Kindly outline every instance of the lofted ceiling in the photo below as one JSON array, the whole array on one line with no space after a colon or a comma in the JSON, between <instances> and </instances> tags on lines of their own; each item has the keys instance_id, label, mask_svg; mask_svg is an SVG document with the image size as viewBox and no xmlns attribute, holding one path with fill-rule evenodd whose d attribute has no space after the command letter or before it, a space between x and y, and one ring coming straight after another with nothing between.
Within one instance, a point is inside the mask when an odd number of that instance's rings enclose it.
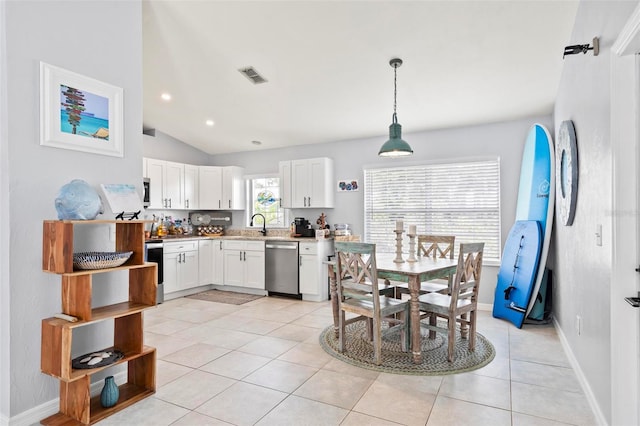
<instances>
[{"instance_id":1,"label":"lofted ceiling","mask_svg":"<svg viewBox=\"0 0 640 426\"><path fill-rule=\"evenodd\" d=\"M397 114L404 133L495 122L551 113L562 70L564 45L588 43L592 40L570 40L578 2L561 0L459 1L222 1L143 1L144 126L162 131L211 155L373 137L386 141L393 111L393 70L388 61L397 56L405 62L397 71ZM251 66L268 81L256 85L237 70ZM162 100L161 93L171 93L171 101ZM205 125L206 120L213 120L214 126Z\"/></svg>"}]
</instances>

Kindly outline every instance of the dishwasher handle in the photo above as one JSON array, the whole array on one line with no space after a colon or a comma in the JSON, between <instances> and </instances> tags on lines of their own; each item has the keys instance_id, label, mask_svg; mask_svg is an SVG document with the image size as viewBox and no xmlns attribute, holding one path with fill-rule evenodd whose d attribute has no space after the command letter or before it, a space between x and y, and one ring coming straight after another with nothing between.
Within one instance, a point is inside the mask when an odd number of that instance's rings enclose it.
<instances>
[{"instance_id":1,"label":"dishwasher handle","mask_svg":"<svg viewBox=\"0 0 640 426\"><path fill-rule=\"evenodd\" d=\"M297 248L297 243L289 244L272 244L266 243L264 248L271 249L279 249L296 250Z\"/></svg>"}]
</instances>

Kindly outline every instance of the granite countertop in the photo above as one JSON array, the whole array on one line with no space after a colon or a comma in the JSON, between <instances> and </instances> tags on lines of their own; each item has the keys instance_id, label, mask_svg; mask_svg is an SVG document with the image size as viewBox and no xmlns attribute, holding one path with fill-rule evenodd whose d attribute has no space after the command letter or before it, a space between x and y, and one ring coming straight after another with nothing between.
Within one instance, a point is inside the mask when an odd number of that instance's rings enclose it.
<instances>
[{"instance_id":1,"label":"granite countertop","mask_svg":"<svg viewBox=\"0 0 640 426\"><path fill-rule=\"evenodd\" d=\"M239 235L232 234L219 236L209 236L187 235L170 235L162 237L146 239L145 242L163 241L164 242L198 240L216 240L220 239L233 240L262 240L266 241L268 240L291 241L312 242L319 241L312 237L292 237L288 235L276 234L270 235L268 232L266 236L259 235L259 232L251 232L251 234Z\"/></svg>"}]
</instances>

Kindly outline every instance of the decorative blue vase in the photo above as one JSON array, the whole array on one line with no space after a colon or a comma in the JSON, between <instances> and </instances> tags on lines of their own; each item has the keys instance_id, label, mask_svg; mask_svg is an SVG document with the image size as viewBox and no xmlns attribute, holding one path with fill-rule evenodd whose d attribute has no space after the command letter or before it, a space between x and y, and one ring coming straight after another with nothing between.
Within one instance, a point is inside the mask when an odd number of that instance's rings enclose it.
<instances>
[{"instance_id":1,"label":"decorative blue vase","mask_svg":"<svg viewBox=\"0 0 640 426\"><path fill-rule=\"evenodd\" d=\"M118 402L119 396L119 389L114 380L114 376L109 376L105 378L105 383L100 396L100 400L102 407L106 408L113 407Z\"/></svg>"}]
</instances>

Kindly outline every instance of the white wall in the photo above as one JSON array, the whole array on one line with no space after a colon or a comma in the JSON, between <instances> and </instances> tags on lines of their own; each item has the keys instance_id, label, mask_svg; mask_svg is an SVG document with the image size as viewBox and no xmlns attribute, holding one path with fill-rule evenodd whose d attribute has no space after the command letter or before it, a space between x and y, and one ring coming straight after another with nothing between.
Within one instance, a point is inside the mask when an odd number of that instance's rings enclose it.
<instances>
[{"instance_id":1,"label":"white wall","mask_svg":"<svg viewBox=\"0 0 640 426\"><path fill-rule=\"evenodd\" d=\"M567 44L580 44L590 42L597 35L600 39L600 54L596 57L591 54L565 57L562 77L558 91L554 113L555 129L565 120L572 120L576 130L579 164L579 185L575 219L572 227L556 224L554 236L554 308L556 319L587 381L602 416L611 424L611 387L610 372L611 358L610 323L612 248L612 155L610 113L611 44L615 41L622 27L636 6L637 2L582 1L579 7L571 40L567 40ZM602 224L603 246L596 246L595 231L598 224ZM579 336L575 330L577 315L582 316L582 329Z\"/></svg>"},{"instance_id":2,"label":"white wall","mask_svg":"<svg viewBox=\"0 0 640 426\"><path fill-rule=\"evenodd\" d=\"M3 99L11 109L2 110L2 150L0 154L2 169L0 192L2 203L2 227L0 233L3 258L8 257L8 283L4 267L1 276L3 319L5 305L10 303L10 380L2 379L2 416L10 418L58 397L59 391L58 381L40 373L40 338L41 320L61 311L60 277L42 272L42 220L57 218L53 201L60 187L74 178L82 178L97 188L100 183L131 183L141 187L142 165L142 44L142 17L140 1L92 1L19 1L1 2L5 12L2 24L2 40L6 45L6 51L2 52L2 77L7 79ZM39 64L40 60L108 83L124 89L124 158L119 158L39 146ZM104 278L98 281L103 291L96 303L114 295L110 288L113 279ZM92 336L73 336L78 351L94 344ZM108 336L110 324L105 323L97 334ZM108 230L101 233L101 244L109 244ZM8 408L5 400L8 390L10 397ZM2 351L3 371L6 359ZM8 217L3 209L8 205Z\"/></svg>"},{"instance_id":3,"label":"white wall","mask_svg":"<svg viewBox=\"0 0 640 426\"><path fill-rule=\"evenodd\" d=\"M199 150L176 139L171 136L156 129L154 137L146 134L142 135L143 141L143 157L177 162L196 165L208 165L210 158L209 154Z\"/></svg>"},{"instance_id":4,"label":"white wall","mask_svg":"<svg viewBox=\"0 0 640 426\"><path fill-rule=\"evenodd\" d=\"M370 166L397 165L430 162L453 161L469 158L500 157L501 171L501 234L503 244L514 221L522 153L529 128L535 123L544 124L553 135L552 117L542 116L508 122L416 133L405 132L403 136L412 146L415 154L408 159L391 159L378 157L377 153L382 143L388 138L384 133L378 138L344 141L272 150L264 149L251 152L211 156L212 165L236 165L244 167L247 174L278 173L278 161L300 158L329 157L334 159L336 180L356 178L363 184L363 169ZM292 209L291 217L302 216L314 223L320 213L325 212L329 223L350 223L355 234L363 235L364 191L336 193L335 209ZM484 266L479 298L480 303L492 304L498 270L497 266ZM234 212L233 221L235 228L245 223L244 212ZM385 126L381 124L381 131L387 130Z\"/></svg>"},{"instance_id":5,"label":"white wall","mask_svg":"<svg viewBox=\"0 0 640 426\"><path fill-rule=\"evenodd\" d=\"M7 88L6 75L6 51L5 36L6 20L5 16L6 6L5 2L0 2L0 253L9 253L9 171L7 119L7 105L6 92ZM10 328L10 316L9 257L4 255L0 259L0 425L8 424L8 416L10 399L9 395L10 359L9 350Z\"/></svg>"}]
</instances>

